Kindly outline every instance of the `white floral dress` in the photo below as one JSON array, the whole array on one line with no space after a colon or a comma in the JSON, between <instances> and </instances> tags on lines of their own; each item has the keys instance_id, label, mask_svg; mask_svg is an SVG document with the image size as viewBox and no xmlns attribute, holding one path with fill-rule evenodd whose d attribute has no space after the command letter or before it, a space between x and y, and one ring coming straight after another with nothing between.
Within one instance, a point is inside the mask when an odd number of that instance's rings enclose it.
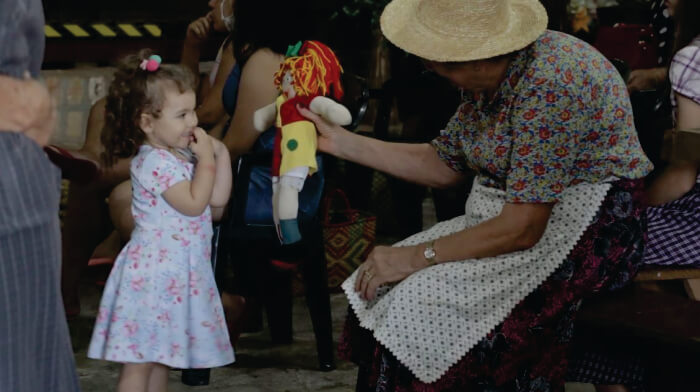
<instances>
[{"instance_id":1,"label":"white floral dress","mask_svg":"<svg viewBox=\"0 0 700 392\"><path fill-rule=\"evenodd\" d=\"M192 179L194 164L177 158L168 151L143 145L131 164L131 175L133 192L132 211L136 224L131 239L118 256L105 287L88 353L89 358L132 363L155 362L178 368L207 368L220 366L233 362L234 358L210 261L212 231L211 214L208 207L200 216L192 217L181 214L169 205L162 196L163 192L180 181Z\"/></svg>"}]
</instances>

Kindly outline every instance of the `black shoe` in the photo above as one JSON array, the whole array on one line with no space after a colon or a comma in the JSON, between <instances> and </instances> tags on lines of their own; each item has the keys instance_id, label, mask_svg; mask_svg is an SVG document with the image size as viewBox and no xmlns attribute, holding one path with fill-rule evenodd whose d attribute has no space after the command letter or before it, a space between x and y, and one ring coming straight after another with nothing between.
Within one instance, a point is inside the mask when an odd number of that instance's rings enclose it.
<instances>
[{"instance_id":1,"label":"black shoe","mask_svg":"<svg viewBox=\"0 0 700 392\"><path fill-rule=\"evenodd\" d=\"M332 371L336 369L336 365L331 361L332 362L321 362L319 365L319 370L323 372L328 372Z\"/></svg>"},{"instance_id":2,"label":"black shoe","mask_svg":"<svg viewBox=\"0 0 700 392\"><path fill-rule=\"evenodd\" d=\"M210 369L182 369L182 375L181 380L183 384L191 386L202 386L209 385L210 377Z\"/></svg>"}]
</instances>

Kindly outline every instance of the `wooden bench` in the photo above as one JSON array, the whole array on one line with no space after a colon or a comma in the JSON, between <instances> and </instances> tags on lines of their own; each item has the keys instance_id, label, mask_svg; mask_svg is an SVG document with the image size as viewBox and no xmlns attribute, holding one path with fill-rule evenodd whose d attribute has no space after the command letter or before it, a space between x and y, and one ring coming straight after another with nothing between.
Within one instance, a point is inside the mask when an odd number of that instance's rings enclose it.
<instances>
[{"instance_id":1,"label":"wooden bench","mask_svg":"<svg viewBox=\"0 0 700 392\"><path fill-rule=\"evenodd\" d=\"M684 285L685 291L689 298L696 301L700 301L700 269L696 268L648 268L640 271L635 278L634 281L642 285L647 287L657 281L682 280Z\"/></svg>"},{"instance_id":2,"label":"wooden bench","mask_svg":"<svg viewBox=\"0 0 700 392\"><path fill-rule=\"evenodd\" d=\"M626 356L641 359L645 371L645 389L649 391L700 391L700 309L700 301L687 299L679 289L677 293L649 290L638 284L616 292L604 294L584 302L578 315L576 323L575 343L580 350L601 350L622 353ZM662 273L661 276L673 276Z\"/></svg>"},{"instance_id":3,"label":"wooden bench","mask_svg":"<svg viewBox=\"0 0 700 392\"><path fill-rule=\"evenodd\" d=\"M700 302L669 293L649 290L636 286L601 296L585 302L582 307L579 316L580 321L597 329L609 329L621 332L628 336L654 340L666 343L696 352L700 355Z\"/></svg>"}]
</instances>

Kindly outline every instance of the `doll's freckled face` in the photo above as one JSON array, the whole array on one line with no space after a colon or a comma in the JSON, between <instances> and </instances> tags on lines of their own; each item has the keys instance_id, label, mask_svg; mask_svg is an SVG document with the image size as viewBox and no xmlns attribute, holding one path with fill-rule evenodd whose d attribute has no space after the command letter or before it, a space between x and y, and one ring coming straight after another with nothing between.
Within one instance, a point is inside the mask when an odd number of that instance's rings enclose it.
<instances>
[{"instance_id":1,"label":"doll's freckled face","mask_svg":"<svg viewBox=\"0 0 700 392\"><path fill-rule=\"evenodd\" d=\"M291 72L287 71L287 73L286 71L282 80L282 93L289 99L293 98L296 96L296 92L293 86L294 82L293 76L292 76Z\"/></svg>"}]
</instances>

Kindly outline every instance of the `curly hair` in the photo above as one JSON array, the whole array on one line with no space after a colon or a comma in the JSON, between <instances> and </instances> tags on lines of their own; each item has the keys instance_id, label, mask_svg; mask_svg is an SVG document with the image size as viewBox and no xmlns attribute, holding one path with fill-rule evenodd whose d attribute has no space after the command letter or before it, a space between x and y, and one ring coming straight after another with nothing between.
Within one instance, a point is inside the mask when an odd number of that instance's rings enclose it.
<instances>
[{"instance_id":1,"label":"curly hair","mask_svg":"<svg viewBox=\"0 0 700 392\"><path fill-rule=\"evenodd\" d=\"M105 150L101 158L107 166L111 166L119 158L126 158L134 156L147 137L140 128L139 123L142 114L147 113L159 118L165 98L163 83L169 82L175 85L180 93L195 89L195 79L189 70L179 65L162 65L155 71L147 71L140 68L141 62L152 54L152 50L144 49L137 54L126 56L118 65L112 82L109 87L105 107L105 122L101 137Z\"/></svg>"}]
</instances>

